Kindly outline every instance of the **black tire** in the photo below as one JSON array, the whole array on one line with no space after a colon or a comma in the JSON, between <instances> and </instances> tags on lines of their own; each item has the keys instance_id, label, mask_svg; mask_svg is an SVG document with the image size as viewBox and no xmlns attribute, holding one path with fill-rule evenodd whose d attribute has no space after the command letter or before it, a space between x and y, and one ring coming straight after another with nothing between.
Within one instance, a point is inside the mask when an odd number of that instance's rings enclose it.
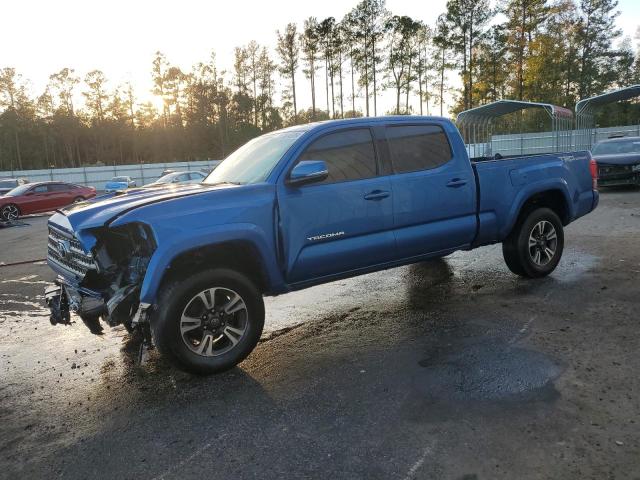
<instances>
[{"instance_id":1,"label":"black tire","mask_svg":"<svg viewBox=\"0 0 640 480\"><path fill-rule=\"evenodd\" d=\"M562 256L564 244L563 224L555 212L547 208L538 208L521 217L503 244L503 256L508 267L514 274L529 278L538 278L546 276L555 270ZM530 247L529 243L530 237L536 237L536 244ZM546 226L547 235L541 233L539 225ZM555 237L550 240L546 237L552 237L552 231L548 224L552 224ZM547 247L554 252L552 256L544 252ZM540 252L536 258L536 251Z\"/></svg>"},{"instance_id":2,"label":"black tire","mask_svg":"<svg viewBox=\"0 0 640 480\"><path fill-rule=\"evenodd\" d=\"M21 212L18 206L14 204L8 204L3 206L0 212L0 219L4 221L8 221L17 220L21 216Z\"/></svg>"},{"instance_id":3,"label":"black tire","mask_svg":"<svg viewBox=\"0 0 640 480\"><path fill-rule=\"evenodd\" d=\"M264 322L264 305L261 293L251 280L239 272L223 268L203 271L184 278L174 280L168 283L159 294L158 307L151 318L151 328L154 342L162 354L166 356L179 367L193 373L204 374L218 373L232 368L246 358L255 347L262 333ZM244 327L244 332L239 340L226 351L215 356L206 356L193 351L198 345L189 347L181 331L181 319L183 314L192 304L199 293L212 288L219 288L222 292L233 291L239 295L246 308L242 312ZM229 337L220 336L224 342ZM202 325L196 329L195 334L201 329ZM210 344L215 345L211 339Z\"/></svg>"},{"instance_id":4,"label":"black tire","mask_svg":"<svg viewBox=\"0 0 640 480\"><path fill-rule=\"evenodd\" d=\"M77 197L73 200L74 205L76 203L77 203L81 202L85 200L85 198L81 196Z\"/></svg>"}]
</instances>

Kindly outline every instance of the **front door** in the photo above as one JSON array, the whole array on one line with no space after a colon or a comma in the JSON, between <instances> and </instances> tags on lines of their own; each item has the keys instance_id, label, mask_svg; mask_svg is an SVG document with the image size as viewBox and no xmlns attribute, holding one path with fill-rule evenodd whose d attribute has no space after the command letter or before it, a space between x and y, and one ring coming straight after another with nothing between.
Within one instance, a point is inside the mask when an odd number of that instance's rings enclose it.
<instances>
[{"instance_id":1,"label":"front door","mask_svg":"<svg viewBox=\"0 0 640 480\"><path fill-rule=\"evenodd\" d=\"M47 209L49 198L49 192L47 184L37 185L31 188L23 197L20 207L23 214L39 213Z\"/></svg>"},{"instance_id":2,"label":"front door","mask_svg":"<svg viewBox=\"0 0 640 480\"><path fill-rule=\"evenodd\" d=\"M323 134L308 145L296 161L307 160L323 160L328 167L329 177L322 182L295 187L280 183L278 193L280 217L280 227L287 283L297 283L356 270L390 261L393 257L394 247L392 197L389 177L378 177L378 163L372 135L370 128L349 128Z\"/></svg>"}]
</instances>

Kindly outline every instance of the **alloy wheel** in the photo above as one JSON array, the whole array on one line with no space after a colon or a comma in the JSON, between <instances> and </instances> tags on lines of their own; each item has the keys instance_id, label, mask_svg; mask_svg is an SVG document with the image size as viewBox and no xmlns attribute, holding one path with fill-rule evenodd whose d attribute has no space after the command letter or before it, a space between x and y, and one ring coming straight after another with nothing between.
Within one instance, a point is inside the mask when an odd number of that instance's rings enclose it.
<instances>
[{"instance_id":1,"label":"alloy wheel","mask_svg":"<svg viewBox=\"0 0 640 480\"><path fill-rule=\"evenodd\" d=\"M182 313L180 320L180 331L183 342L193 352L201 356L210 357L222 355L235 347L246 335L249 325L248 311L245 302L239 294L231 289L220 287L213 287L202 291L193 297L187 304Z\"/></svg>"},{"instance_id":2,"label":"alloy wheel","mask_svg":"<svg viewBox=\"0 0 640 480\"><path fill-rule=\"evenodd\" d=\"M555 256L558 244L557 234L555 228L552 223L546 220L542 220L535 224L530 233L528 244L528 249L530 258L535 265L540 266L547 265Z\"/></svg>"}]
</instances>

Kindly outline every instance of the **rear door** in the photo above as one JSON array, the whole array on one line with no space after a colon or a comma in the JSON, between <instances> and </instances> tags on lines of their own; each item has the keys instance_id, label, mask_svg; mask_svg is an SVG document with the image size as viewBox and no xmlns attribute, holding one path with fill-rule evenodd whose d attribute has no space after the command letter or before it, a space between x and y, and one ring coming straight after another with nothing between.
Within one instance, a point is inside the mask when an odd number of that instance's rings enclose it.
<instances>
[{"instance_id":1,"label":"rear door","mask_svg":"<svg viewBox=\"0 0 640 480\"><path fill-rule=\"evenodd\" d=\"M68 184L55 183L55 184L48 184L49 195L48 208L52 210L64 207L72 203L75 197L70 185Z\"/></svg>"},{"instance_id":2,"label":"rear door","mask_svg":"<svg viewBox=\"0 0 640 480\"><path fill-rule=\"evenodd\" d=\"M393 172L392 184L394 215L394 230L399 258L406 258L468 246L474 238L476 229L476 192L475 179L468 158L461 153L455 155L444 129L438 124L399 124L386 126L385 130Z\"/></svg>"},{"instance_id":3,"label":"rear door","mask_svg":"<svg viewBox=\"0 0 640 480\"><path fill-rule=\"evenodd\" d=\"M379 164L371 130L367 128L348 128L322 134L312 139L293 164L303 160L323 160L328 168L329 176L324 182L295 187L286 185L283 178L278 187L281 237L287 282L292 283L308 281L313 279L355 270L387 262L393 258L394 247L392 199L390 178L378 176Z\"/></svg>"}]
</instances>

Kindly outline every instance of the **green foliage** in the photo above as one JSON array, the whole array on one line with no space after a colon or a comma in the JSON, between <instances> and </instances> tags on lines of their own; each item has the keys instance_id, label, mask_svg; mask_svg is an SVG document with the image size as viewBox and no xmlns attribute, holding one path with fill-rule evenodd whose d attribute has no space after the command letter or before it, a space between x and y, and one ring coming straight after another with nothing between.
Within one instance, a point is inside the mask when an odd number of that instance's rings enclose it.
<instances>
[{"instance_id":1,"label":"green foliage","mask_svg":"<svg viewBox=\"0 0 640 480\"><path fill-rule=\"evenodd\" d=\"M12 68L0 68L0 170L221 158L254 136L289 125L329 119L376 115L379 92L390 89L396 99L391 114L432 113L447 114L505 98L545 102L572 108L579 99L640 82L640 29L635 39L620 39L620 30L616 28L617 0L447 0L446 9L431 27L412 17L393 15L382 0L362 0L341 19L308 17L299 28L292 22L276 34L277 43L274 53L253 41L234 50L234 61L228 73L217 68L214 55L187 71L170 62L161 51L151 58L150 72L155 102L142 101L130 83L113 84L100 69L88 72L82 78L70 67L51 74L46 88L33 96L26 81ZM595 121L602 126L640 121L640 104L631 102L603 108ZM540 129L543 119L504 119L504 129ZM303 79L311 94L311 107L298 105L296 80ZM454 88L450 78L458 74L462 88ZM327 99L318 101L318 92Z\"/></svg>"}]
</instances>

